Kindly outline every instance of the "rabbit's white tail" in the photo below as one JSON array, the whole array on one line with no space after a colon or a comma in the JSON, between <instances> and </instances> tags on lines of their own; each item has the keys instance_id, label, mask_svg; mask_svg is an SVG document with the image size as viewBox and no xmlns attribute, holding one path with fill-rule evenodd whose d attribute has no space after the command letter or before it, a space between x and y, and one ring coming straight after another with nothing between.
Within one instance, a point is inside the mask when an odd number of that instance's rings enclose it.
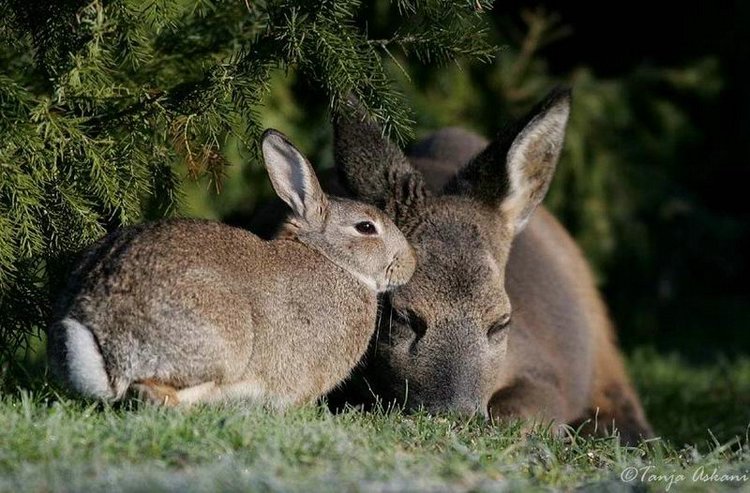
<instances>
[{"instance_id":1,"label":"rabbit's white tail","mask_svg":"<svg viewBox=\"0 0 750 493\"><path fill-rule=\"evenodd\" d=\"M91 331L85 326L73 318L65 318L61 323L65 330L65 336L67 372L67 378L71 386L80 394L102 400L110 400L115 397L115 393L111 385L104 366L104 361L96 341Z\"/></svg>"}]
</instances>

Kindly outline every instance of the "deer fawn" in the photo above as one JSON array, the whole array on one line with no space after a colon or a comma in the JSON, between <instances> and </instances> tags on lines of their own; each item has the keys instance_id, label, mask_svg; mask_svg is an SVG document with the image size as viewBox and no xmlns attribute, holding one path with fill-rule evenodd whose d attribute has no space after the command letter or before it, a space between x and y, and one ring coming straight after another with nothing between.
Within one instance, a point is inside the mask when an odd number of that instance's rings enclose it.
<instances>
[{"instance_id":1,"label":"deer fawn","mask_svg":"<svg viewBox=\"0 0 750 493\"><path fill-rule=\"evenodd\" d=\"M441 130L414 146L409 157L382 136L381 129L359 113L335 123L335 157L340 180L353 197L381 208L397 224L417 251L417 270L408 284L384 296L378 330L373 337L366 361L358 373L367 380L367 393L374 391L386 400L401 399L407 408L423 407L431 412L452 411L489 415L493 418L525 417L570 424L591 417L601 431L617 427L624 442L631 443L653 434L625 370L612 326L587 264L568 232L540 205L550 184L563 144L571 99L569 90L555 90L513 130L489 142L474 134L456 128ZM343 396L353 400L354 383L343 389Z\"/></svg>"}]
</instances>

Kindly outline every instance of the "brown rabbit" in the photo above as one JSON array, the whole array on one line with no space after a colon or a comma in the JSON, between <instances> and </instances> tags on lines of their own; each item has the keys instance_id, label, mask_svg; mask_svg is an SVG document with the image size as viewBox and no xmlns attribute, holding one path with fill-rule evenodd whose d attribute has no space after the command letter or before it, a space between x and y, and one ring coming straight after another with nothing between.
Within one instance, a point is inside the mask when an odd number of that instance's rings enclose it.
<instances>
[{"instance_id":1,"label":"brown rabbit","mask_svg":"<svg viewBox=\"0 0 750 493\"><path fill-rule=\"evenodd\" d=\"M152 400L171 405L236 398L248 399L280 408L318 398L344 379L361 357L376 326L377 294L407 282L415 269L415 254L401 232L385 215L370 205L324 195L308 161L280 133L270 130L263 135L262 152L275 192L293 209L282 240L264 241L250 233L214 222L194 220L171 220L124 229L108 236L86 253L59 301L56 321L49 328L50 365L63 381L80 394L102 400L120 400L131 387Z\"/></svg>"}]
</instances>

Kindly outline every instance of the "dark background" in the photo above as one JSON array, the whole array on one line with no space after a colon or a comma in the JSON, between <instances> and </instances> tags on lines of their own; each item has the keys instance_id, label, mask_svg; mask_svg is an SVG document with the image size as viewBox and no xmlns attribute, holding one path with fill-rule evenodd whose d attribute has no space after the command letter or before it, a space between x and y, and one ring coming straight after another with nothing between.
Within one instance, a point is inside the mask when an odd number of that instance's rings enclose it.
<instances>
[{"instance_id":1,"label":"dark background","mask_svg":"<svg viewBox=\"0 0 750 493\"><path fill-rule=\"evenodd\" d=\"M750 180L750 84L747 67L750 56L750 6L745 2L691 2L679 4L668 2L589 3L548 1L535 4L560 14L562 23L569 25L571 34L539 52L549 63L550 71L561 78L581 64L589 66L601 77L622 78L644 66L680 68L700 59L716 59L723 88L709 101L678 93L672 95L688 116L696 132L667 158L655 159L653 165L670 171L666 202L675 195L688 202L690 209L680 216L667 221L644 210L639 217L656 243L652 258L642 266L632 262L631 252L617 248L604 288L626 344L635 345L647 338L663 349L678 349L695 357L718 351L731 353L748 352L750 300L748 285L749 219L746 187ZM529 2L510 1L497 4L495 18L512 17ZM653 319L643 327L638 322L642 318ZM654 313L640 316L641 311Z\"/></svg>"}]
</instances>

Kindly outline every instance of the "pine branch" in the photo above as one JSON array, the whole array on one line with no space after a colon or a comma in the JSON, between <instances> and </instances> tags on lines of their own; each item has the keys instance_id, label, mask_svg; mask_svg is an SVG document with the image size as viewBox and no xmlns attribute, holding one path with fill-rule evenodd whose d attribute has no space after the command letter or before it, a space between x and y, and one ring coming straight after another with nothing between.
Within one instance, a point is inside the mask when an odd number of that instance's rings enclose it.
<instances>
[{"instance_id":1,"label":"pine branch","mask_svg":"<svg viewBox=\"0 0 750 493\"><path fill-rule=\"evenodd\" d=\"M257 141L263 129L259 112L270 91L271 74L279 68L313 82L327 97L331 113L350 111L344 102L350 94L359 98L365 110L398 140L411 136L411 114L404 99L387 74L381 57L391 44L424 62L446 62L465 57L487 61L492 52L483 37L481 12L489 8L491 2L456 0L398 1L403 22L388 41L370 40L357 21L361 8L360 0L270 0L258 2L142 0L0 0L0 63L5 69L0 79L0 273L0 365L48 322L51 312L49 287L62 284L66 267L76 253L113 228L177 212L184 179L208 178L219 191L228 162L223 154L229 140L238 142L257 157ZM178 165L185 164L189 177L180 176Z\"/></svg>"}]
</instances>

